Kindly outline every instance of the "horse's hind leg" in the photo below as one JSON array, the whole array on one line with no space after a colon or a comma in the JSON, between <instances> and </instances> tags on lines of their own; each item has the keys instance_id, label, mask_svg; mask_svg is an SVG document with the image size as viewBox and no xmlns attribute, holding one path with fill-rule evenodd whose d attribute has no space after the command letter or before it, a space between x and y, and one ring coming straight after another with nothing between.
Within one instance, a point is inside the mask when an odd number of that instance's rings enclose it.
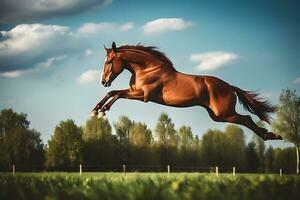
<instances>
[{"instance_id":1,"label":"horse's hind leg","mask_svg":"<svg viewBox=\"0 0 300 200\"><path fill-rule=\"evenodd\" d=\"M252 118L248 115L241 115L237 113L227 118L226 117L226 121L233 123L239 124L245 126L250 129L260 137L264 140L271 139L282 139L282 137L272 132L268 132L268 130L264 128L259 127L253 122Z\"/></svg>"},{"instance_id":2,"label":"horse's hind leg","mask_svg":"<svg viewBox=\"0 0 300 200\"><path fill-rule=\"evenodd\" d=\"M251 117L248 115L241 115L235 112L235 111L229 116L216 115L212 109L208 108L206 108L210 116L214 121L221 122L228 122L240 125L242 125L248 128L264 140L271 139L280 139L279 136L271 132L268 132L266 129L258 127L253 121Z\"/></svg>"},{"instance_id":3,"label":"horse's hind leg","mask_svg":"<svg viewBox=\"0 0 300 200\"><path fill-rule=\"evenodd\" d=\"M237 113L231 116L226 118L227 123L228 122L237 124L242 125L250 129L261 138L264 140L267 140L269 135L269 133L266 129L258 127L253 121L251 117L248 115L241 115Z\"/></svg>"},{"instance_id":4,"label":"horse's hind leg","mask_svg":"<svg viewBox=\"0 0 300 200\"><path fill-rule=\"evenodd\" d=\"M213 79L208 82L207 85L209 97L209 105L204 106L213 120L220 122L228 122L236 124L245 126L251 130L260 137L265 140L270 139L282 139L281 137L271 132L269 132L265 129L257 126L249 115L242 115L238 114L235 110L236 100L236 95L233 89L227 85L219 81ZM213 85L218 83L219 87L213 87Z\"/></svg>"}]
</instances>

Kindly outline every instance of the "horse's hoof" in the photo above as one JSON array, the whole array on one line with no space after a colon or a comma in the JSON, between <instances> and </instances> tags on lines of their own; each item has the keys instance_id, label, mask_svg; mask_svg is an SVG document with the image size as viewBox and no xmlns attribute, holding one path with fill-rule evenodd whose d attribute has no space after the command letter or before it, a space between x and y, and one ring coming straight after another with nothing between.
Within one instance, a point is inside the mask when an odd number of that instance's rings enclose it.
<instances>
[{"instance_id":1,"label":"horse's hoof","mask_svg":"<svg viewBox=\"0 0 300 200\"><path fill-rule=\"evenodd\" d=\"M274 139L279 140L283 140L282 136L278 135L277 134L274 138Z\"/></svg>"},{"instance_id":2,"label":"horse's hoof","mask_svg":"<svg viewBox=\"0 0 300 200\"><path fill-rule=\"evenodd\" d=\"M104 115L105 117L105 113L103 112L99 112L98 115L98 119L101 119Z\"/></svg>"},{"instance_id":3,"label":"horse's hoof","mask_svg":"<svg viewBox=\"0 0 300 200\"><path fill-rule=\"evenodd\" d=\"M95 110L93 110L90 115L90 117L92 117L97 116L98 112Z\"/></svg>"},{"instance_id":4,"label":"horse's hoof","mask_svg":"<svg viewBox=\"0 0 300 200\"><path fill-rule=\"evenodd\" d=\"M265 141L266 141L270 138L268 132L266 132L266 134L265 132L261 138Z\"/></svg>"},{"instance_id":5,"label":"horse's hoof","mask_svg":"<svg viewBox=\"0 0 300 200\"><path fill-rule=\"evenodd\" d=\"M269 134L268 139L271 140L282 140L283 139L282 136L276 134L272 132L269 132Z\"/></svg>"}]
</instances>

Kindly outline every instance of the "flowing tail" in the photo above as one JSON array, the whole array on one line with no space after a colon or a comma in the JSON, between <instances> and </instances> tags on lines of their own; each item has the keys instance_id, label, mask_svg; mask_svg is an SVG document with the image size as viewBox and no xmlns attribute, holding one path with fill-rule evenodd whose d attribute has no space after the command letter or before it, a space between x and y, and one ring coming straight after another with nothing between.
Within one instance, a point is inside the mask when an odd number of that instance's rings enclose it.
<instances>
[{"instance_id":1,"label":"flowing tail","mask_svg":"<svg viewBox=\"0 0 300 200\"><path fill-rule=\"evenodd\" d=\"M269 113L272 113L276 111L276 107L271 105L271 103L267 100L261 99L263 98L258 97L259 94L249 91L245 91L237 87L233 86L231 86L236 93L240 102L244 107L247 110L252 113L256 115L262 120L270 124L271 117L270 117Z\"/></svg>"}]
</instances>

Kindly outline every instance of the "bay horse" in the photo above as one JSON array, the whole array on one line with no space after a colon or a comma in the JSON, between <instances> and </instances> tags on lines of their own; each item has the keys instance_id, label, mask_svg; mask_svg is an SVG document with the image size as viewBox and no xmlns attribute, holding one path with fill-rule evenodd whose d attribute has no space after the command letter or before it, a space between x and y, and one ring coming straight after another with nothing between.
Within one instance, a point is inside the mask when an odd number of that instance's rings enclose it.
<instances>
[{"instance_id":1,"label":"bay horse","mask_svg":"<svg viewBox=\"0 0 300 200\"><path fill-rule=\"evenodd\" d=\"M151 46L144 46L139 44L134 46L125 45L117 47L114 41L111 48L104 47L106 51L106 57L102 72L102 78L101 82L105 87L109 87L116 77L125 69L129 71L132 75L129 84L129 89L109 91L106 95L94 108L91 113L91 117L98 115L98 119L104 116L106 111L108 111L116 100L123 98L147 102L149 101L169 106L180 107L201 106L205 108L212 119L218 122L229 122L247 127L264 140L273 139L283 139L280 135L270 132L263 128L257 126L249 115L242 115L237 113L235 109L237 96L245 109L256 115L265 122L270 123L270 118L269 113L275 112L276 108L267 101L258 97L258 94L250 91L245 91L226 82L216 77L185 74L177 71L173 66L172 62L161 52L155 47ZM110 98L112 99L107 103Z\"/></svg>"}]
</instances>

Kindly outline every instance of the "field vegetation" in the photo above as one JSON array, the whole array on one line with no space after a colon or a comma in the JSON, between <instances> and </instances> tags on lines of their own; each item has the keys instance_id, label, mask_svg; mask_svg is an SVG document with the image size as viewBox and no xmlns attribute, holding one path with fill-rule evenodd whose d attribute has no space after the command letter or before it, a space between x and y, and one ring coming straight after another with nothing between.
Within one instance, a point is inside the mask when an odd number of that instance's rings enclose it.
<instances>
[{"instance_id":1,"label":"field vegetation","mask_svg":"<svg viewBox=\"0 0 300 200\"><path fill-rule=\"evenodd\" d=\"M293 175L283 175L285 176L272 175L238 174L235 176L228 174L218 174L220 175L201 173L128 173L125 175L121 173L85 173L81 175L73 173L23 173L15 175L5 174L0 174L0 199L98 199L161 199L179 200L184 199L266 199L299 199L300 193L300 177Z\"/></svg>"}]
</instances>

